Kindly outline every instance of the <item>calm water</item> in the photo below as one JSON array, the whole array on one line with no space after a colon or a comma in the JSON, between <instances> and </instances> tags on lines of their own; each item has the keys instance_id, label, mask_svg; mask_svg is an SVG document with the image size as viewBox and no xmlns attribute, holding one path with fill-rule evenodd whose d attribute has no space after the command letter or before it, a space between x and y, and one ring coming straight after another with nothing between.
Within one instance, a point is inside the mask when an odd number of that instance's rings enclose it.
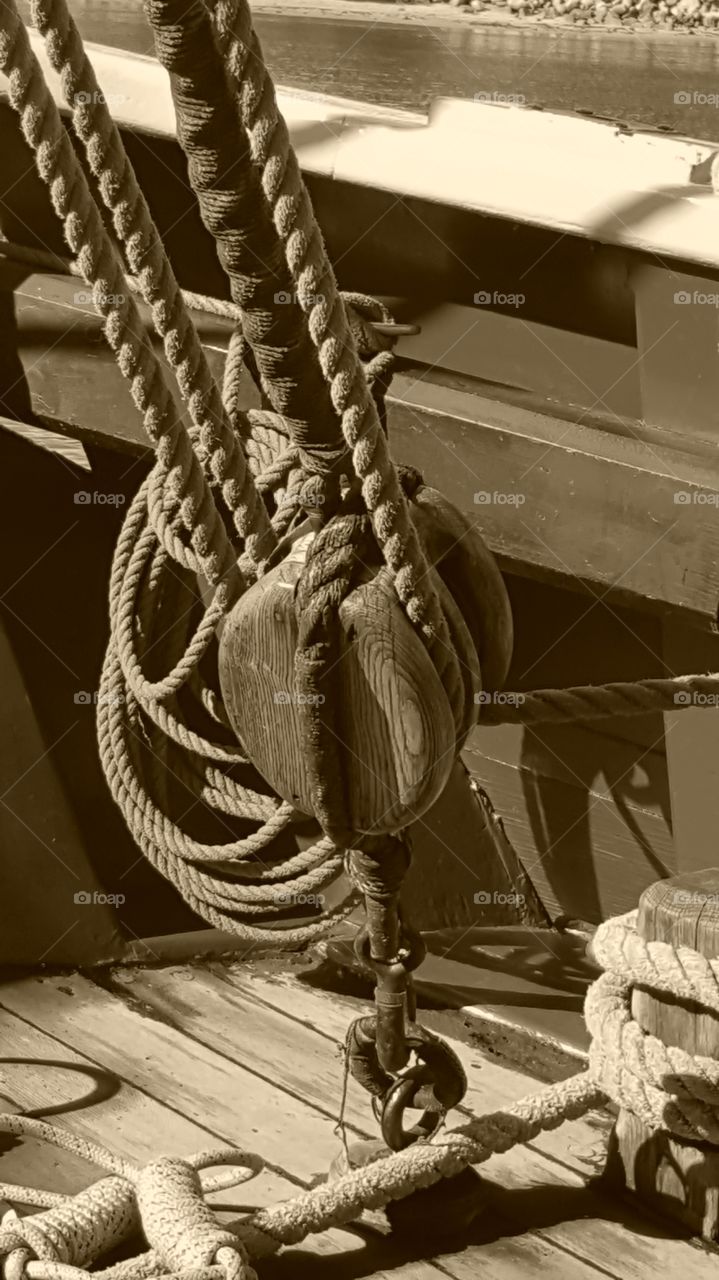
<instances>
[{"instance_id":1,"label":"calm water","mask_svg":"<svg viewBox=\"0 0 719 1280\"><path fill-rule=\"evenodd\" d=\"M719 109L711 104L712 96L719 102L719 43L707 38L651 41L641 36L611 35L583 31L435 28L418 19L374 26L365 21L320 19L259 15L256 24L272 72L278 83L406 108L423 108L438 95L512 94L551 110L587 112L629 124L670 130L693 137L719 141ZM141 0L73 0L72 9L86 38L137 52L152 53L152 39L142 12ZM678 93L691 101L674 102Z\"/></svg>"}]
</instances>

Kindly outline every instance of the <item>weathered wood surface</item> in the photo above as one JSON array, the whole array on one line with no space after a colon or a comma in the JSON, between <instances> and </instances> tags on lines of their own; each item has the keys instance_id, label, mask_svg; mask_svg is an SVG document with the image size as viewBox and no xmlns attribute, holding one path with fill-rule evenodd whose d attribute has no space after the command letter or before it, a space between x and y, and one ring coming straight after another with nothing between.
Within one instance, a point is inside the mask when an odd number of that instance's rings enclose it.
<instances>
[{"instance_id":1,"label":"weathered wood surface","mask_svg":"<svg viewBox=\"0 0 719 1280\"><path fill-rule=\"evenodd\" d=\"M201 988L192 1005L182 997L187 987L180 968L152 970L119 969L114 974L113 988L143 1001L160 1017L171 1020L180 1009L187 1030L212 1027L225 1045L237 1035L232 1025L246 1026L251 1034L253 1059L259 1071L281 1071L285 1084L296 1092L297 1082L291 1083L291 1071L299 1058L304 1064L300 1074L302 1091L324 1109L336 1093L341 1047L351 1020L366 1013L366 1002L346 994L327 990L277 970L268 974L234 963L192 968ZM596 1111L555 1131L540 1135L527 1149L568 1166L587 1177L601 1171L612 1118L606 1112ZM477 1112L517 1100L539 1085L532 1078L455 1037L450 1041L468 1076L467 1105ZM366 1131L369 1120L366 1093L349 1082L347 1118L356 1129ZM435 1016L422 1009L419 1018L446 1037L452 1016Z\"/></svg>"},{"instance_id":2,"label":"weathered wood surface","mask_svg":"<svg viewBox=\"0 0 719 1280\"><path fill-rule=\"evenodd\" d=\"M481 923L498 924L522 921L533 927L546 925L548 917L539 897L525 875L517 855L496 814L492 818L474 785L468 785L468 772L461 760L456 760L441 798L411 828L412 859L402 886L402 902L408 916L419 930L458 927L463 929Z\"/></svg>"},{"instance_id":3,"label":"weathered wood surface","mask_svg":"<svg viewBox=\"0 0 719 1280\"><path fill-rule=\"evenodd\" d=\"M657 878L676 870L661 718L654 749L625 741L594 726L482 726L481 722L471 737L463 757L468 768L487 789L507 829L508 837L550 912L593 922L634 908L642 891Z\"/></svg>"},{"instance_id":4,"label":"weathered wood surface","mask_svg":"<svg viewBox=\"0 0 719 1280\"><path fill-rule=\"evenodd\" d=\"M0 991L0 1026L6 1054L23 1062L3 1069L3 1092L14 1108L48 1108L52 1103L76 1101L55 1119L73 1132L97 1139L127 1158L142 1162L162 1151L181 1153L214 1145L218 1139L254 1150L274 1168L236 1191L214 1196L226 1206L272 1202L309 1183L339 1147L331 1119L343 1076L338 1047L352 1003L305 989L296 982L246 979L241 971L185 969L116 972L114 995L79 977L16 980ZM490 1161L491 1213L455 1251L422 1261L417 1239L392 1242L352 1231L333 1231L261 1267L261 1275L305 1275L302 1260L322 1251L321 1271L338 1278L391 1274L399 1280L439 1280L439 1273L466 1280L487 1270L499 1280L525 1280L526 1274L581 1280L602 1275L624 1280L650 1280L662 1265L690 1280L713 1276L717 1260L678 1240L659 1238L654 1227L586 1189L582 1177L594 1167L606 1120L592 1116L515 1153ZM462 1045L459 1049L471 1077L467 1102L475 1108L496 1107L536 1088L536 1081L500 1067ZM37 1145L21 1143L0 1159L0 1176L49 1184L50 1167L39 1162ZM61 1187L78 1190L92 1172L60 1153L53 1157ZM105 1091L81 1104L88 1091L87 1077L32 1063L51 1061L94 1068ZM361 1095L352 1093L352 1120L361 1120ZM371 1132L365 1122L353 1132Z\"/></svg>"},{"instance_id":5,"label":"weathered wood surface","mask_svg":"<svg viewBox=\"0 0 719 1280\"><path fill-rule=\"evenodd\" d=\"M340 606L340 650L315 694L296 691L295 667L298 631L294 591L308 550L305 537L296 542L287 557L239 600L223 624L219 663L221 687L231 723L253 764L283 799L309 814L314 813L313 788L304 735L302 697L329 700L328 718L345 783L345 800L352 829L369 832L393 831L419 816L439 798L452 767L456 734L449 702L429 656L403 612L386 570L356 588Z\"/></svg>"},{"instance_id":6,"label":"weathered wood surface","mask_svg":"<svg viewBox=\"0 0 719 1280\"><path fill-rule=\"evenodd\" d=\"M719 1240L719 1146L672 1136L665 1131L653 1132L629 1112L620 1111L606 1177L611 1184L628 1187L642 1201L669 1220L677 1220L708 1240ZM719 870L715 867L683 874L655 884L641 896L637 925L640 935L649 941L658 940L688 946L713 959L719 956ZM668 1045L680 1047L690 1053L719 1060L719 1017L695 1007L639 988L632 994L632 1014L643 1029Z\"/></svg>"},{"instance_id":7,"label":"weathered wood surface","mask_svg":"<svg viewBox=\"0 0 719 1280\"><path fill-rule=\"evenodd\" d=\"M45 1109L54 1103L78 1100L89 1092L87 1078L32 1063L58 1062L94 1068L106 1092L64 1111L55 1120L73 1132L108 1145L124 1157L142 1163L163 1151L180 1154L228 1142L256 1151L270 1162L271 1170L234 1191L213 1194L213 1200L232 1210L289 1197L323 1170L323 1153L315 1144L326 1115L304 1099L309 1074L303 1056L308 1040L295 1041L298 1020L286 1017L289 1031L281 1032L276 1019L271 1041L281 1060L258 1069L257 1023L249 1026L244 1037L240 1021L241 1003L226 1010L237 1031L230 1055L230 1040L210 1012L207 1024L183 1027L176 1008L171 1025L159 1020L144 988L136 990L137 1009L82 978L37 979L6 983L0 997L0 1027L7 1056L22 1059L17 1069L11 1063L2 1070L2 1089L14 1109ZM649 1276L649 1270L597 1269L591 1259L554 1245L544 1233L521 1220L535 1179L530 1175L518 1191L519 1217L511 1210L511 1197L499 1192L492 1219L478 1236L461 1242L461 1251L427 1261L415 1240L387 1241L365 1230L330 1231L262 1265L261 1275L294 1277L308 1275L324 1273L336 1280L390 1275L397 1280L438 1280L441 1274L465 1280L488 1268L498 1280L523 1280L528 1273L563 1280L590 1280L598 1274L636 1278ZM0 1158L0 1176L47 1185L51 1171L36 1144L21 1143ZM57 1185L74 1191L91 1179L91 1170L62 1153L50 1157L58 1171ZM312 1066L334 1067L339 1081L339 1060L334 1040L318 1031ZM703 1280L709 1273L700 1254L677 1245L690 1256L686 1280ZM535 1209L535 1217L559 1215L563 1187L560 1180L550 1191L550 1205ZM275 1093L283 1127L273 1137L273 1110L266 1105L269 1093ZM197 971L170 971L177 981L194 991Z\"/></svg>"},{"instance_id":8,"label":"weathered wood surface","mask_svg":"<svg viewBox=\"0 0 719 1280\"><path fill-rule=\"evenodd\" d=\"M495 560L482 540L474 524L444 497L442 493L426 484L415 490L411 507L412 518L429 564L434 565L456 604L460 607L480 662L481 689L494 690L503 688L512 658L513 642L513 621L507 590Z\"/></svg>"},{"instance_id":9,"label":"weathered wood surface","mask_svg":"<svg viewBox=\"0 0 719 1280\"><path fill-rule=\"evenodd\" d=\"M681 874L716 865L719 855L717 851L717 825L719 821L719 695L706 695L706 702L694 697L694 705L665 713L665 745L671 800L672 830L676 871ZM677 619L664 620L662 634L664 659L670 671L677 674L719 670L719 635L699 633L682 625Z\"/></svg>"},{"instance_id":10,"label":"weathered wood surface","mask_svg":"<svg viewBox=\"0 0 719 1280\"><path fill-rule=\"evenodd\" d=\"M665 1267L682 1267L687 1277L707 1274L716 1262L674 1240L650 1238L640 1217L622 1212L584 1185L584 1178L568 1164L560 1130L554 1156L546 1155L534 1145L492 1159L484 1170L492 1180L497 1210L505 1232L522 1237L529 1226L547 1244L609 1275L621 1275L622 1280L635 1280L655 1274L660 1249ZM237 1006L231 984L223 977L197 973L198 989L177 971L135 974L127 990L197 1040L241 1061L259 1075L266 1076L269 1056L273 1058L273 1078L309 1106L309 1098L318 1089L318 1081L310 1083L306 1053L325 1055L335 1072L334 1098L338 1097L341 1083L340 1039L347 1027L343 1015L340 1028L335 995L315 995L305 1004L305 993L291 983L293 1034L302 1047L294 1056L289 1053L266 985L260 1001L253 1001L243 986ZM518 1076L509 1084L512 1073L490 1072L491 1083L484 1087L488 1065L479 1055L460 1049L470 1078L469 1106L483 1111L539 1088L534 1080ZM564 1135L567 1145L581 1134L591 1134L591 1147L597 1146L597 1129L585 1123ZM478 1225L479 1239L493 1238L497 1223L486 1221ZM477 1267L484 1258L483 1249L476 1254ZM265 1045L265 1036L274 1047L271 1053Z\"/></svg>"},{"instance_id":11,"label":"weathered wood surface","mask_svg":"<svg viewBox=\"0 0 719 1280\"><path fill-rule=\"evenodd\" d=\"M128 1084L121 1075L98 1064L92 1053L78 1052L66 1041L43 1033L28 1023L3 1011L0 1017L4 1051L9 1063L2 1066L3 1108L13 1111L36 1111L80 1138L104 1145L118 1155L141 1166L162 1153L184 1156L221 1145L219 1140L237 1141L227 1134L187 1118L183 1110ZM96 1167L71 1154L32 1140L17 1143L3 1139L0 1148L0 1178L73 1194L99 1177ZM211 1200L228 1208L222 1212L223 1219L237 1216L232 1205L260 1205L295 1195L302 1185L269 1167L259 1176L235 1190L212 1193ZM341 1253L344 1257L362 1248L362 1241L350 1231L334 1230L310 1238L297 1248L303 1254ZM74 1105L89 1093L94 1083L99 1093L86 1104ZM66 1109L53 1118L52 1109L60 1102ZM247 1149L257 1149L251 1139Z\"/></svg>"}]
</instances>

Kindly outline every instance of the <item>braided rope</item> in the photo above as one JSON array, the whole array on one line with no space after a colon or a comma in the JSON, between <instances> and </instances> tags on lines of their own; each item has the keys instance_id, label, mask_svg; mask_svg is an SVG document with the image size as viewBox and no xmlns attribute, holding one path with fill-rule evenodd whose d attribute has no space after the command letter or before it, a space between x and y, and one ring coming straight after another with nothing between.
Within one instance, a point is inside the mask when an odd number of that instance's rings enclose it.
<instances>
[{"instance_id":1,"label":"braided rope","mask_svg":"<svg viewBox=\"0 0 719 1280\"><path fill-rule=\"evenodd\" d=\"M46 1123L13 1115L0 1117L0 1128L53 1142L93 1160L113 1174L72 1199L0 1183L0 1196L11 1201L51 1205L49 1211L0 1226L0 1256L10 1280L86 1280L82 1265L106 1251L121 1233L136 1229L140 1218L148 1240L155 1246L152 1251L93 1274L105 1280L140 1280L152 1274L192 1275L207 1280L250 1280L250 1261L301 1241L309 1234L350 1222L366 1208L376 1208L480 1163L611 1100L640 1117L652 1130L662 1129L696 1141L719 1142L719 1063L663 1043L642 1031L629 1012L634 984L719 1012L719 959L710 961L689 947L643 941L636 932L636 912L607 921L599 927L592 944L594 956L605 969L586 995L585 1015L592 1038L588 1070L492 1113L473 1117L463 1124L283 1202L220 1228L202 1201L202 1187L192 1171L213 1163L235 1163L249 1176L258 1170L257 1158L230 1151L184 1159L160 1159L138 1172L112 1155Z\"/></svg>"},{"instance_id":2,"label":"braided rope","mask_svg":"<svg viewBox=\"0 0 719 1280\"><path fill-rule=\"evenodd\" d=\"M195 427L190 432L176 417L173 400L125 282L123 266L109 238L35 58L13 0L8 0L1 13L0 64L10 77L10 98L63 224L68 245L105 321L105 332L158 452L156 465L129 508L115 551L110 586L111 639L98 693L98 726L100 756L111 790L143 852L209 923L256 941L268 937L268 918L291 917L300 901L335 882L342 870L342 854L326 839L279 862L270 849L297 816L278 801L220 775L248 765L219 714L210 715L216 741L186 722L187 699L191 689L201 710L219 707L219 697L199 677L200 664L216 644L216 628L244 584L211 487L221 494L248 549L264 554L273 529L213 383L206 361L115 128L107 112L77 32L64 5L36 4L34 15L47 40L52 64L60 71L73 119L141 292L146 299ZM167 790L176 780L184 789L181 813L201 805L222 819L218 839L203 840L168 817ZM209 605L202 606L196 588L168 634L160 633L157 603L200 571L214 589ZM283 930L283 941L299 944L319 935L353 908L353 890L321 919ZM145 662L159 643L174 665L155 679L145 674ZM259 831L238 834L236 820L257 817Z\"/></svg>"},{"instance_id":3,"label":"braided rope","mask_svg":"<svg viewBox=\"0 0 719 1280\"><path fill-rule=\"evenodd\" d=\"M393 575L396 591L429 650L440 678L456 684L458 661L445 619L390 456L386 440L358 353L354 334L347 317L275 95L245 0L221 0L212 6L213 27L228 70L236 84L239 115L249 141L251 158L261 177L261 185L295 290L293 296L307 320L307 329L346 442L381 552ZM148 0L146 7L154 31L158 56L172 73L177 64L177 6L173 0ZM181 134L184 120L192 132L186 69L182 81L182 94L174 93ZM183 21L193 28L193 41L199 41L202 33L201 5L183 6ZM217 241L221 253L228 253L228 235ZM314 456L309 443L303 453L311 466ZM220 88L216 88L217 103L225 105ZM203 42L203 58L206 63L210 54Z\"/></svg>"}]
</instances>

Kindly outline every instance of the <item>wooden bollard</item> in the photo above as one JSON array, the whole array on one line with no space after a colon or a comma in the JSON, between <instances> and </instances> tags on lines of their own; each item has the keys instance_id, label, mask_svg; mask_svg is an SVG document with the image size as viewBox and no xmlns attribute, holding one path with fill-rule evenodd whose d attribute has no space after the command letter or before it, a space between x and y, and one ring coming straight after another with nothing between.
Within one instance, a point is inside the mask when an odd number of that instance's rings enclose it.
<instances>
[{"instance_id":1,"label":"wooden bollard","mask_svg":"<svg viewBox=\"0 0 719 1280\"><path fill-rule=\"evenodd\" d=\"M719 1147L650 1130L632 1114L621 1109L612 1136L604 1180L611 1186L630 1190L654 1212L676 1219L706 1240L719 1240ZM711 960L719 955L719 869L714 868L665 879L649 887L640 898L637 929L642 938L689 946ZM719 1017L696 1006L636 989L633 995L632 1014L643 1029L669 1045L681 1047L690 1053L719 1058Z\"/></svg>"}]
</instances>

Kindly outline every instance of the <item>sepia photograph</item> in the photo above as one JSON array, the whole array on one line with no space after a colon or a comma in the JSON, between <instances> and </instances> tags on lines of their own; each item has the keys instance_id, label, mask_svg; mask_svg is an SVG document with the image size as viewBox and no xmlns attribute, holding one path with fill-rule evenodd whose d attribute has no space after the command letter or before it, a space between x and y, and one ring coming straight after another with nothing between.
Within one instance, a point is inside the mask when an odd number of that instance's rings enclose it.
<instances>
[{"instance_id":1,"label":"sepia photograph","mask_svg":"<svg viewBox=\"0 0 719 1280\"><path fill-rule=\"evenodd\" d=\"M716 1280L719 1264L719 0L0 0L0 1280Z\"/></svg>"}]
</instances>

